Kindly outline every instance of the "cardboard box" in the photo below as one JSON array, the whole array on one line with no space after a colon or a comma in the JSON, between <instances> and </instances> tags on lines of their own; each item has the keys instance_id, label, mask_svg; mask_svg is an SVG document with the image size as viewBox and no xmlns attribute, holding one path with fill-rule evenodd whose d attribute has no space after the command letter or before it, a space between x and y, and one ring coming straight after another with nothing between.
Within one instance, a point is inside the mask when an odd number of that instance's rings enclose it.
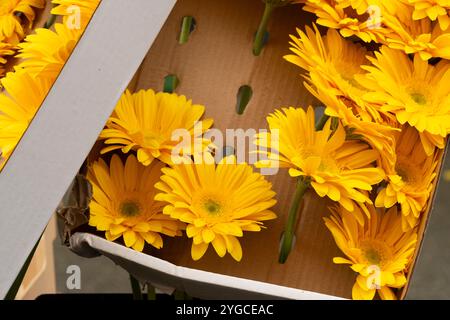
<instances>
[{"instance_id":1,"label":"cardboard box","mask_svg":"<svg viewBox=\"0 0 450 320\"><path fill-rule=\"evenodd\" d=\"M296 5L275 10L270 27L270 42L259 58L252 55L252 40L263 10L263 3L259 0L179 0L163 26L174 2L165 0L102 1L90 25L24 137L0 176L0 202L2 206L0 217L0 297L4 296L52 213L93 144L104 123L127 85L133 90L153 88L161 91L164 77L174 73L182 80L176 91L206 106L206 116L215 118L215 128L266 128L265 116L275 108L283 106L306 106L316 103L303 86L298 68L281 59L288 51L288 35L295 32L295 28L311 23L314 17L305 13ZM283 170L278 175L270 177L277 195L278 204L274 209L280 217L267 223L268 230L253 234L249 233L242 239L243 259L239 264L229 257L219 258L211 250L197 263L190 258L190 240L185 238L165 239L164 250L140 253L88 233L76 233L71 239L72 249L85 257L100 253L109 257L139 278L169 292L175 288L186 291L190 295L203 298L276 298L311 299L350 298L355 275L348 267L332 264L332 258L340 253L322 220L328 213L329 201L316 196L311 192L306 195L297 229L296 244L286 264L278 264L278 245L296 182ZM197 27L185 45L177 44L182 18L190 14L197 20ZM243 85L251 85L254 95L242 116L235 111L238 88ZM428 220L431 204L423 216L420 228L422 237ZM405 297L406 287L400 293L401 298Z\"/></svg>"},{"instance_id":2,"label":"cardboard box","mask_svg":"<svg viewBox=\"0 0 450 320\"><path fill-rule=\"evenodd\" d=\"M206 106L206 117L215 119L214 127L223 131L228 128L257 129L267 127L265 117L276 108L283 106L305 106L318 104L303 86L299 68L281 59L289 50L289 34L293 34L296 28L312 22L315 17L302 11L299 6L289 6L277 9L274 14L270 26L270 41L259 58L252 55L252 41L265 5L259 0L238 1L179 0L140 67L129 87L133 91L148 89L162 90L164 76L176 74L181 82L176 91ZM159 287L183 290L194 297L209 298L254 298L269 297L301 299L350 298L356 275L348 266L333 264L332 258L341 254L322 219L330 214L327 208L332 202L309 192L305 197L296 233L297 237L295 246L285 265L278 264L278 245L295 187L295 180L289 177L286 170L281 170L277 175L268 177L277 193L278 204L273 209L280 217L267 223L268 229L258 233L246 233L241 242L244 254L241 262L235 262L231 257L219 258L211 248L200 261L193 261L190 254L191 239L181 238L165 238L163 250L152 250L145 255L86 233L76 234L71 240L73 249L83 254L86 247L92 248L107 256L145 282L149 282ZM244 84L253 88L253 96L243 115L238 115L235 110L237 91ZM198 25L186 44L181 45L177 42L183 16L193 16ZM425 230L431 205L422 216L420 231L420 241ZM407 290L407 285L398 295L403 299Z\"/></svg>"}]
</instances>

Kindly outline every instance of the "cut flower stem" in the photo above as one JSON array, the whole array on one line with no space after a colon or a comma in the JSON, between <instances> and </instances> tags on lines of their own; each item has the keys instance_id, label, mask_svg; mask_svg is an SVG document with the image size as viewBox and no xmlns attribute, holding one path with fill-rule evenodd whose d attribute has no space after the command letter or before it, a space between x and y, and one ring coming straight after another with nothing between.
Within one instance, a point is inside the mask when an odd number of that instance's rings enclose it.
<instances>
[{"instance_id":1,"label":"cut flower stem","mask_svg":"<svg viewBox=\"0 0 450 320\"><path fill-rule=\"evenodd\" d=\"M288 220L282 237L280 248L279 263L284 264L288 257L293 245L293 241L295 233L296 226L298 218L298 213L300 206L302 200L304 195L310 186L310 182L308 178L299 178L297 182L296 190L294 196L289 212L288 216Z\"/></svg>"},{"instance_id":2,"label":"cut flower stem","mask_svg":"<svg viewBox=\"0 0 450 320\"><path fill-rule=\"evenodd\" d=\"M139 282L133 275L129 274L131 286L132 287L133 299L136 300L143 300L143 297L141 287Z\"/></svg>"},{"instance_id":3,"label":"cut flower stem","mask_svg":"<svg viewBox=\"0 0 450 320\"><path fill-rule=\"evenodd\" d=\"M255 38L253 48L253 53L256 57L260 55L265 43L265 40L268 24L272 13L276 6L270 3L266 3L264 13L257 32Z\"/></svg>"},{"instance_id":4,"label":"cut flower stem","mask_svg":"<svg viewBox=\"0 0 450 320\"><path fill-rule=\"evenodd\" d=\"M156 291L155 289L151 284L147 283L147 300L156 300Z\"/></svg>"},{"instance_id":5,"label":"cut flower stem","mask_svg":"<svg viewBox=\"0 0 450 320\"><path fill-rule=\"evenodd\" d=\"M304 195L308 189L310 185L310 179L304 177L298 179L295 193L291 205L288 216L288 220L281 241L280 248L279 263L285 263L292 249L295 232L295 228L297 224L298 218L298 213L300 206L302 200ZM330 117L324 114L316 124L316 130L319 131L323 129L326 123Z\"/></svg>"},{"instance_id":6,"label":"cut flower stem","mask_svg":"<svg viewBox=\"0 0 450 320\"><path fill-rule=\"evenodd\" d=\"M319 131L323 129L326 123L330 117L327 115L323 114L322 116L316 124L316 131Z\"/></svg>"},{"instance_id":7,"label":"cut flower stem","mask_svg":"<svg viewBox=\"0 0 450 320\"><path fill-rule=\"evenodd\" d=\"M55 24L57 17L57 15L51 14L48 20L45 22L44 27L45 29L49 29ZM53 8L56 6L54 3Z\"/></svg>"}]
</instances>

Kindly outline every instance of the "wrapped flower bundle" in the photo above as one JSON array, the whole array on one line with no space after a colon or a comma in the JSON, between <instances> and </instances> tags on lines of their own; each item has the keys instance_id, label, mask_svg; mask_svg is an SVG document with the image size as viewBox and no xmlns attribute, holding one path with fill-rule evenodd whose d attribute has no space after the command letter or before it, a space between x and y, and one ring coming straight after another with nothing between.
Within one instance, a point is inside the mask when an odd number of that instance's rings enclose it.
<instances>
[{"instance_id":1,"label":"wrapped flower bundle","mask_svg":"<svg viewBox=\"0 0 450 320\"><path fill-rule=\"evenodd\" d=\"M351 295L355 299L396 299L407 284L421 239L420 228L429 209L450 127L450 3L444 0L296 0L264 0L264 10L259 25L255 25L245 59L260 61L271 48L271 23L277 10L303 10L316 21L307 26L298 20L298 27L282 39L286 55L277 59L301 75L287 80L307 89L310 100L294 105L279 94L280 103L252 116L263 117L264 128L257 128L250 138L253 150L234 142L225 144L219 138L222 129L234 121L246 125L244 111L253 94L250 86L244 85L238 90L237 115L225 112L225 117L214 116L209 106L195 103L189 97L175 92L181 80L181 92L197 85L196 78L209 77L198 72L189 76L181 68L179 80L173 73L166 77L163 91L159 92L152 81L129 86L119 100L80 172L87 189L85 215L91 232L143 254L157 255L184 236L189 245L183 247L192 263L212 257L235 264L245 262L247 237L263 242L275 231L277 235L263 245L277 249L279 270L288 270L290 252L302 249L302 242L296 242L305 208L302 204L307 193L327 202L327 209L317 214L333 248L343 253L328 263L349 265L355 275ZM76 45L100 1L96 0L53 0L56 23L32 30L34 11L44 6L45 0L7 0L0 7L0 63L7 72L2 74L0 101L0 148L3 159L8 159L24 133ZM182 22L183 41L176 43L190 50L188 39L197 26L190 17ZM285 184L296 185L292 195L276 184L278 180L263 176L266 170L286 175ZM256 156L254 163L238 156L241 152ZM274 227L276 219L285 226L282 232ZM323 115L318 119L316 106L323 106ZM288 210L278 204L288 199ZM277 90L267 85L262 90ZM155 60L162 59L161 55L152 55ZM149 69L159 77L159 70Z\"/></svg>"}]
</instances>

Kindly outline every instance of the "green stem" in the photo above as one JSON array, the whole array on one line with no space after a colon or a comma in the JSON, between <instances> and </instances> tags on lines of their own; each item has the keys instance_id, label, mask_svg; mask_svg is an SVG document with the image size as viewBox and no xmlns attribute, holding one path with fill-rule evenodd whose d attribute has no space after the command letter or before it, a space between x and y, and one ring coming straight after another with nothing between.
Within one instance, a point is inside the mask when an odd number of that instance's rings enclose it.
<instances>
[{"instance_id":1,"label":"green stem","mask_svg":"<svg viewBox=\"0 0 450 320\"><path fill-rule=\"evenodd\" d=\"M57 15L51 14L49 18L44 25L44 28L49 29L53 26L56 21L57 17ZM53 8L56 7L56 3L55 5L54 3Z\"/></svg>"},{"instance_id":2,"label":"green stem","mask_svg":"<svg viewBox=\"0 0 450 320\"><path fill-rule=\"evenodd\" d=\"M182 22L182 26L179 39L179 44L186 44L192 31L192 29L193 21L194 21L192 16L188 16L184 17Z\"/></svg>"},{"instance_id":3,"label":"green stem","mask_svg":"<svg viewBox=\"0 0 450 320\"><path fill-rule=\"evenodd\" d=\"M20 271L15 280L4 299L7 300L14 300L18 292L31 262L37 248L41 238L41 236L30 253Z\"/></svg>"},{"instance_id":4,"label":"green stem","mask_svg":"<svg viewBox=\"0 0 450 320\"><path fill-rule=\"evenodd\" d=\"M169 75L165 77L164 80L163 92L168 93L173 93L179 84L179 80L176 75Z\"/></svg>"},{"instance_id":5,"label":"green stem","mask_svg":"<svg viewBox=\"0 0 450 320\"><path fill-rule=\"evenodd\" d=\"M141 289L139 281L130 274L129 274L131 286L132 287L133 297L134 300L143 300L142 292Z\"/></svg>"},{"instance_id":6,"label":"green stem","mask_svg":"<svg viewBox=\"0 0 450 320\"><path fill-rule=\"evenodd\" d=\"M320 118L316 125L316 131L319 131L323 129L326 123L330 117L328 115L324 114L323 114L321 118L321 120Z\"/></svg>"},{"instance_id":7,"label":"green stem","mask_svg":"<svg viewBox=\"0 0 450 320\"><path fill-rule=\"evenodd\" d=\"M253 48L253 54L258 57L261 53L262 49L264 45L264 39L266 34L269 21L272 13L275 8L274 4L266 3L264 13L257 32L255 38Z\"/></svg>"},{"instance_id":8,"label":"green stem","mask_svg":"<svg viewBox=\"0 0 450 320\"><path fill-rule=\"evenodd\" d=\"M56 21L57 16L55 15L51 15L47 21L44 26L44 28L49 29L53 26Z\"/></svg>"},{"instance_id":9,"label":"green stem","mask_svg":"<svg viewBox=\"0 0 450 320\"><path fill-rule=\"evenodd\" d=\"M173 294L174 298L174 300L185 300L185 294L184 292L179 290L175 290Z\"/></svg>"},{"instance_id":10,"label":"green stem","mask_svg":"<svg viewBox=\"0 0 450 320\"><path fill-rule=\"evenodd\" d=\"M310 181L299 178L297 182L297 186L291 205L288 216L288 220L282 238L282 242L280 248L279 263L285 263L292 248L296 225L298 218L298 214L300 206L301 201L304 195L310 186Z\"/></svg>"},{"instance_id":11,"label":"green stem","mask_svg":"<svg viewBox=\"0 0 450 320\"><path fill-rule=\"evenodd\" d=\"M155 289L152 285L148 284L147 285L147 300L156 300L156 293Z\"/></svg>"}]
</instances>

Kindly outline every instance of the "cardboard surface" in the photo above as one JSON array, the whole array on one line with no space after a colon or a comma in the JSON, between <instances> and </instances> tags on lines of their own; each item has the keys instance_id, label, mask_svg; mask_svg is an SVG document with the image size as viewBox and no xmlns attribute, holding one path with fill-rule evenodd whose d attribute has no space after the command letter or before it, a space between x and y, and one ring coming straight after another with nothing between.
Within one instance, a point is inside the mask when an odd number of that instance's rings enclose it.
<instances>
[{"instance_id":1,"label":"cardboard surface","mask_svg":"<svg viewBox=\"0 0 450 320\"><path fill-rule=\"evenodd\" d=\"M146 0L118 0L102 2L85 33L21 141L0 175L0 255L2 259L0 266L0 297L4 297L53 212L96 139L98 134L149 48L174 4L171 0L154 0L150 2Z\"/></svg>"},{"instance_id":2,"label":"cardboard surface","mask_svg":"<svg viewBox=\"0 0 450 320\"><path fill-rule=\"evenodd\" d=\"M267 128L265 117L276 108L283 106L306 107L310 104L318 104L303 86L299 68L283 60L282 56L289 53L288 36L295 33L295 28L310 25L314 17L301 11L300 6L288 6L276 10L269 27L270 33L269 43L260 57L253 57L251 49L253 36L263 10L263 3L258 0L238 1L179 0L131 84L130 89L161 89L165 75L176 74L181 82L176 92L192 98L194 102L206 105L206 117L215 118L214 127L223 130L230 128ZM274 209L279 216L278 220L267 223L268 229L257 234L247 233L241 242L243 247L243 259L239 264L228 256L223 259L219 258L211 248L199 262L194 262L190 256L190 239L165 239L164 250L152 251L154 255L180 266L212 272L335 296L350 298L356 274L345 265L336 265L331 262L333 257L342 255L323 222L323 217L329 215L328 206L332 203L315 195L311 192L305 196L305 201L297 231L297 241L294 249L285 265L278 264L278 245L296 182L284 171L268 179L273 182L278 202ZM197 26L187 44L179 45L177 39L182 19L185 15L191 15L197 20ZM241 85L250 85L253 90L253 97L244 114L240 116L235 111L237 91ZM419 230L419 242L415 257L417 258L431 209L431 204L424 214ZM399 297L405 298L407 287L399 292Z\"/></svg>"},{"instance_id":3,"label":"cardboard surface","mask_svg":"<svg viewBox=\"0 0 450 320\"><path fill-rule=\"evenodd\" d=\"M223 130L227 128L260 129L267 128L265 117L276 108L283 106L306 107L315 101L303 86L299 68L285 61L282 57L289 52L289 34L295 33L295 28L311 23L314 17L303 12L299 5L287 6L276 10L269 26L271 40L259 58L252 55L252 40L264 7L261 0L215 0L179 0L144 61L132 84L132 88L162 90L163 78L169 74L176 74L181 82L176 92L206 106L206 116L214 118L214 127ZM307 194L303 214L297 230L298 239L294 249L285 265L278 264L278 246L295 186L295 180L289 177L285 169L277 175L269 178L273 183L278 202L274 209L279 216L278 220L267 222L268 229L257 233L248 232L242 239L243 259L239 264L230 257L219 258L211 246L200 262L194 262L190 255L191 240L181 238L171 239L165 238L164 249L152 254L180 266L254 280L336 296L350 298L356 274L347 267L332 264L332 258L340 254L321 218L329 214L327 206L331 203L312 194ZM177 41L182 19L185 15L193 15L198 25L186 44L180 46ZM235 112L237 91L241 85L250 85L253 89L253 97L242 116Z\"/></svg>"}]
</instances>

